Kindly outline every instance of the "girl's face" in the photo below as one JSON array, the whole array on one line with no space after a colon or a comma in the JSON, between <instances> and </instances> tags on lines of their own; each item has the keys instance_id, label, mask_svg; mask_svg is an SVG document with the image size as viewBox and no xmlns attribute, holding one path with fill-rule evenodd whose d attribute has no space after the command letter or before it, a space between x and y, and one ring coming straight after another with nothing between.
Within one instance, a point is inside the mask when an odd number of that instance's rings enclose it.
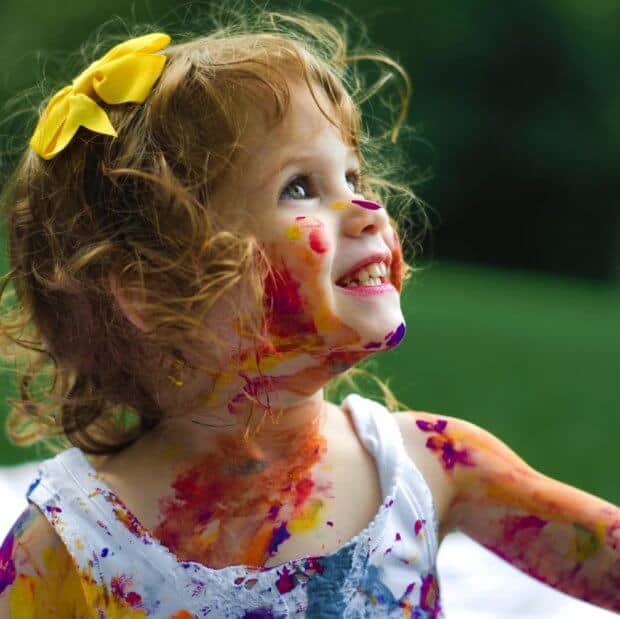
<instances>
[{"instance_id":1,"label":"girl's face","mask_svg":"<svg viewBox=\"0 0 620 619\"><path fill-rule=\"evenodd\" d=\"M265 281L267 318L265 325L277 349L308 353L313 356L332 354L332 365L348 365L373 352L395 347L404 336L405 328L400 302L403 263L400 245L383 206L365 200L359 192L359 162L354 151L344 143L339 128L333 126L320 111L305 84L292 84L291 103L284 120L274 128L267 128L258 113L250 119L243 141L244 151L238 162L238 179L224 186L214 197L219 209L243 209L251 217L253 232L264 248L274 268L274 274ZM323 109L335 118L333 107L318 87L316 93Z\"/></svg>"}]
</instances>

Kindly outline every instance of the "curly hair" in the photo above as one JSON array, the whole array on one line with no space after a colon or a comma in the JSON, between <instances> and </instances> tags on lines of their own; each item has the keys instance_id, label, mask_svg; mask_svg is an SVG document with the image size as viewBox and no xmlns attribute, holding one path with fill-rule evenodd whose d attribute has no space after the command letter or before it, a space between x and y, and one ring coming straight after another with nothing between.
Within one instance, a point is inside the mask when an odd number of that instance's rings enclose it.
<instances>
[{"instance_id":1,"label":"curly hair","mask_svg":"<svg viewBox=\"0 0 620 619\"><path fill-rule=\"evenodd\" d=\"M4 358L14 360L21 399L12 399L6 429L13 443L25 445L41 441L53 452L72 444L89 453L110 453L124 448L157 424L163 414L141 377L145 358L157 352L160 364L168 358L184 359L183 351L198 335L217 341L217 332L204 333L204 318L217 301L245 281L258 311L245 315L236 307L243 331L261 337L264 279L271 268L248 227L223 218L210 204L210 197L234 163L251 100L258 96L273 103L274 123L286 115L292 74L325 92L337 113L336 122L360 156L364 194L387 205L393 227L400 227L392 215L411 214L411 203L421 212L420 236L425 233L425 212L410 188L394 179L393 151L383 156L381 146L395 143L406 116L410 93L409 77L398 63L382 53L347 49L347 38L327 20L297 12L294 16L281 13L245 10L214 18L214 26L207 36L175 38L182 41L164 50L167 60L163 73L144 104L107 106L101 102L119 136L114 139L81 129L62 154L46 162L28 148L3 188L0 209L6 219L10 270L0 281L0 298L7 310L6 297L17 300L0 325ZM392 112L389 131L373 136L361 123L361 104L390 84L400 84L397 106L382 98ZM139 312L152 328L142 331L130 323L116 302L110 282L140 301ZM360 61L370 61L381 71L369 86L359 68ZM48 380L41 399L31 392L37 379ZM387 386L379 382L391 409L398 403ZM365 372L360 368L351 368L343 378ZM14 295L6 290L12 282Z\"/></svg>"}]
</instances>

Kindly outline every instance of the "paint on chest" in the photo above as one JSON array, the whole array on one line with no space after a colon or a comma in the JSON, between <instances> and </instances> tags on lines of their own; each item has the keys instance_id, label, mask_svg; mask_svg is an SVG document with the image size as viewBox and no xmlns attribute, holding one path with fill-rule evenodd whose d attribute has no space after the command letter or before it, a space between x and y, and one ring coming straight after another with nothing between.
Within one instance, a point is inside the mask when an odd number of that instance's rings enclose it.
<instances>
[{"instance_id":1,"label":"paint on chest","mask_svg":"<svg viewBox=\"0 0 620 619\"><path fill-rule=\"evenodd\" d=\"M285 457L275 460L240 455L230 458L235 449L228 444L219 452L226 456L208 455L178 475L172 483L173 493L159 500L160 523L155 530L155 536L182 560L196 561L217 568L232 564L263 566L267 560L278 552L279 547L294 535L317 530L323 523L327 501L331 494L331 482L318 482L312 472L316 465L323 463L327 449L326 438L314 433L303 442L290 447L290 452Z\"/></svg>"}]
</instances>

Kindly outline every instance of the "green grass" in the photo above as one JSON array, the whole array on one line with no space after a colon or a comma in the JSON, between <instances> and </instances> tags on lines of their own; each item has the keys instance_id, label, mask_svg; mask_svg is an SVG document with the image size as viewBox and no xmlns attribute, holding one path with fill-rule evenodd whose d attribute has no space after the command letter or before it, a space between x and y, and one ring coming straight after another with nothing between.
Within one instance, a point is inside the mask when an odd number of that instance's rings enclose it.
<instances>
[{"instance_id":1,"label":"green grass","mask_svg":"<svg viewBox=\"0 0 620 619\"><path fill-rule=\"evenodd\" d=\"M402 298L409 332L398 349L376 357L378 375L387 380L398 398L413 408L464 418L494 433L538 471L619 504L620 492L616 471L620 423L620 397L618 393L618 367L620 360L620 288L522 273L437 263L414 275ZM12 448L4 438L0 442L0 465L31 458L34 452Z\"/></svg>"}]
</instances>

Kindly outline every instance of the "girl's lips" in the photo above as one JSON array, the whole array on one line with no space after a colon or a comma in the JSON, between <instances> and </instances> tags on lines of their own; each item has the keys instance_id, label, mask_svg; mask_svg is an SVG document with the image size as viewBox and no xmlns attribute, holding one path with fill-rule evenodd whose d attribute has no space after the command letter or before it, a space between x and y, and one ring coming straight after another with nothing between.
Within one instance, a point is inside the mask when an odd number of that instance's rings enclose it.
<instances>
[{"instance_id":1,"label":"girl's lips","mask_svg":"<svg viewBox=\"0 0 620 619\"><path fill-rule=\"evenodd\" d=\"M337 286L343 293L358 296L371 296L385 293L391 291L396 291L396 289L390 282L374 286L367 286L347 287Z\"/></svg>"}]
</instances>

